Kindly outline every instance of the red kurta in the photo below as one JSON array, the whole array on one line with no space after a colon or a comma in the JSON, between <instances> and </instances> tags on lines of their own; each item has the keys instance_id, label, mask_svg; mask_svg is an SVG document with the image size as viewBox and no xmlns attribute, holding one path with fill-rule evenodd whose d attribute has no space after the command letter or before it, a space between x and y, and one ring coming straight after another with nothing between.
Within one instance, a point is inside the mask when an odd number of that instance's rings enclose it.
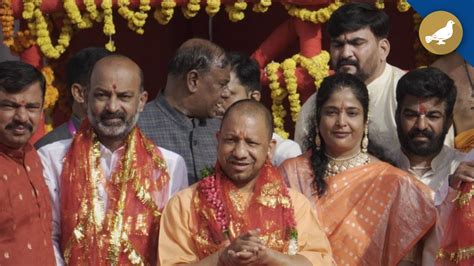
<instances>
[{"instance_id":1,"label":"red kurta","mask_svg":"<svg viewBox=\"0 0 474 266\"><path fill-rule=\"evenodd\" d=\"M29 143L25 146L23 151L12 150L0 144L0 265L56 265L52 242L52 214L49 193L44 181L40 159L33 147Z\"/></svg>"}]
</instances>

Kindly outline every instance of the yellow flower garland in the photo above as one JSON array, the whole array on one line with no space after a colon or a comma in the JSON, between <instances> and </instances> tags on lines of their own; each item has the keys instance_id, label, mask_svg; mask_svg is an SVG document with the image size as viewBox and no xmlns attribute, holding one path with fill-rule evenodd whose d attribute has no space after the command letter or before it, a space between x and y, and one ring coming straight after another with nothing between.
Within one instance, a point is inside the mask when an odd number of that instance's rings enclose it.
<instances>
[{"instance_id":1,"label":"yellow flower garland","mask_svg":"<svg viewBox=\"0 0 474 266\"><path fill-rule=\"evenodd\" d=\"M220 10L220 6L221 2L220 0L207 0L207 4L206 9L205 8L207 14L212 17Z\"/></svg>"},{"instance_id":2,"label":"yellow flower garland","mask_svg":"<svg viewBox=\"0 0 474 266\"><path fill-rule=\"evenodd\" d=\"M385 7L384 0L376 0L375 3L374 2L376 8L379 9L384 9Z\"/></svg>"},{"instance_id":3,"label":"yellow flower garland","mask_svg":"<svg viewBox=\"0 0 474 266\"><path fill-rule=\"evenodd\" d=\"M45 78L46 88L44 104L45 122L45 131L47 132L51 131L53 127L53 123L51 115L52 115L55 105L59 97L59 93L57 88L53 85L54 79L54 73L51 67L47 66L47 67L42 68L41 72L42 72Z\"/></svg>"},{"instance_id":4,"label":"yellow flower garland","mask_svg":"<svg viewBox=\"0 0 474 266\"><path fill-rule=\"evenodd\" d=\"M113 22L113 21L112 0L103 0L101 6L103 10L104 16L104 24L103 31L105 35L109 37L109 41L105 46L105 48L112 52L116 50L116 48L112 39L112 35L116 34L115 33L115 26Z\"/></svg>"},{"instance_id":5,"label":"yellow flower garland","mask_svg":"<svg viewBox=\"0 0 474 266\"><path fill-rule=\"evenodd\" d=\"M297 91L298 88L296 74L296 70L297 62L293 58L289 58L284 60L282 64L283 74L286 83L286 87L288 94L288 98L290 105L291 117L293 122L296 122L299 113L301 108L299 97L299 93Z\"/></svg>"},{"instance_id":6,"label":"yellow flower garland","mask_svg":"<svg viewBox=\"0 0 474 266\"><path fill-rule=\"evenodd\" d=\"M284 98L286 95L284 90L280 86L278 79L278 71L280 67L280 64L276 62L272 62L266 66L265 70L267 75L270 82L269 87L271 91L272 105L271 110L272 108L272 112L274 127L274 132L276 133L285 139L287 139L289 135L284 128L284 117L286 116L286 112L284 107L282 103Z\"/></svg>"},{"instance_id":7,"label":"yellow flower garland","mask_svg":"<svg viewBox=\"0 0 474 266\"><path fill-rule=\"evenodd\" d=\"M188 4L187 5L182 7L181 9L184 16L188 19L193 18L199 12L200 8L200 0L189 0Z\"/></svg>"},{"instance_id":8,"label":"yellow flower garland","mask_svg":"<svg viewBox=\"0 0 474 266\"><path fill-rule=\"evenodd\" d=\"M328 6L315 11L309 10L305 8L301 8L297 6L289 4L285 5L289 15L298 18L303 21L308 21L316 24L325 22L329 19L333 12L343 5L342 1L337 0Z\"/></svg>"},{"instance_id":9,"label":"yellow flower garland","mask_svg":"<svg viewBox=\"0 0 474 266\"><path fill-rule=\"evenodd\" d=\"M238 0L232 5L227 5L225 10L227 11L229 20L230 20L233 22L237 22L243 20L245 16L244 12L247 7L247 2L246 4L245 0Z\"/></svg>"},{"instance_id":10,"label":"yellow flower garland","mask_svg":"<svg viewBox=\"0 0 474 266\"><path fill-rule=\"evenodd\" d=\"M174 12L174 7L175 9L176 4L174 0L163 0L161 3L161 8L156 8L154 13L154 17L160 24L165 25L170 21L173 16Z\"/></svg>"},{"instance_id":11,"label":"yellow flower garland","mask_svg":"<svg viewBox=\"0 0 474 266\"><path fill-rule=\"evenodd\" d=\"M254 4L252 9L253 11L258 13L262 13L266 12L271 5L272 4L271 0L260 0L259 2Z\"/></svg>"},{"instance_id":12,"label":"yellow flower garland","mask_svg":"<svg viewBox=\"0 0 474 266\"><path fill-rule=\"evenodd\" d=\"M397 5L397 9L401 12L405 12L409 10L411 6L410 5L407 1L408 0L398 0Z\"/></svg>"},{"instance_id":13,"label":"yellow flower garland","mask_svg":"<svg viewBox=\"0 0 474 266\"><path fill-rule=\"evenodd\" d=\"M311 58L307 58L301 55L297 54L291 58L285 59L281 65L279 63L273 62L267 65L265 69L269 82L269 87L271 92L272 104L272 114L274 121L274 131L284 138L288 138L288 134L284 128L284 119L287 113L283 105L283 101L287 95L290 106L291 114L293 122L294 120L295 122L301 109L301 105L299 95L297 88L296 68L298 64L302 67L307 70L308 74L314 79L316 90L320 85L320 84L325 77L328 76L330 55L327 51L321 51L321 53ZM286 84L286 88L282 88L278 79L278 71L281 67L283 70L283 76Z\"/></svg>"},{"instance_id":14,"label":"yellow flower garland","mask_svg":"<svg viewBox=\"0 0 474 266\"><path fill-rule=\"evenodd\" d=\"M70 20L66 15L63 19L63 23L57 45L53 46L50 38L47 19L44 17L42 12L40 8L42 0L25 0L25 5L31 6L32 3L33 10L29 7L27 11L26 8L22 14L27 22L31 32L34 32L37 37L36 42L43 54L48 57L57 59L66 49L69 45L73 31L72 25Z\"/></svg>"},{"instance_id":15,"label":"yellow flower garland","mask_svg":"<svg viewBox=\"0 0 474 266\"><path fill-rule=\"evenodd\" d=\"M76 25L79 29L84 29L89 28L93 26L92 22L87 14L83 16L82 16L78 7L76 3L76 0L64 0L64 2L63 6L67 14L71 20L72 24Z\"/></svg>"},{"instance_id":16,"label":"yellow flower garland","mask_svg":"<svg viewBox=\"0 0 474 266\"><path fill-rule=\"evenodd\" d=\"M148 16L147 12L151 9L150 4L150 0L140 0L139 11L135 12L129 9L130 1L128 0L119 0L117 2L119 7L118 12L122 17L128 21L128 27L132 30L139 34L143 34L144 32L143 27L145 23Z\"/></svg>"}]
</instances>

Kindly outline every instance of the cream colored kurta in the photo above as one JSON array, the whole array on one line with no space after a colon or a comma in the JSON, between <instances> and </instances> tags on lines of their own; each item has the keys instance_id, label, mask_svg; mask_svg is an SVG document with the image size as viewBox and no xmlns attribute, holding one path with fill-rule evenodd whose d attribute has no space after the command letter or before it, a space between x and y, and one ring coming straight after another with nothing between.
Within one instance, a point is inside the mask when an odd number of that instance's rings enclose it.
<instances>
[{"instance_id":1,"label":"cream colored kurta","mask_svg":"<svg viewBox=\"0 0 474 266\"><path fill-rule=\"evenodd\" d=\"M191 236L197 233L197 222L191 211L192 199L196 189L196 184L176 194L169 202L164 211L161 221L158 254L161 265L171 265L191 263L199 260L195 245ZM299 254L305 257L314 265L332 265L333 262L329 243L317 220L315 212L311 208L310 202L301 194L289 188L289 194L293 203L295 215L295 219L297 223ZM251 194L246 195L242 193L242 196L249 199Z\"/></svg>"}]
</instances>

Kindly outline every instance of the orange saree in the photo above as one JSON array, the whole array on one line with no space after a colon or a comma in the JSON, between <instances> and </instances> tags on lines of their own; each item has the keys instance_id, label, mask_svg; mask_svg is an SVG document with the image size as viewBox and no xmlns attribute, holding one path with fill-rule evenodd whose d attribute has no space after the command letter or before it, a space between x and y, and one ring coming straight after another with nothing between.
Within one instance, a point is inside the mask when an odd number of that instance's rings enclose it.
<instances>
[{"instance_id":1,"label":"orange saree","mask_svg":"<svg viewBox=\"0 0 474 266\"><path fill-rule=\"evenodd\" d=\"M286 161L278 168L291 187L301 192L313 201L320 223L327 235L333 251L333 257L338 265L395 265L401 261L434 224L436 219L436 210L432 204L426 187L403 171L383 162L376 162L353 168L342 173L327 179L328 189L325 195L319 199L312 185L313 175L310 162L311 151L300 156Z\"/></svg>"}]
</instances>

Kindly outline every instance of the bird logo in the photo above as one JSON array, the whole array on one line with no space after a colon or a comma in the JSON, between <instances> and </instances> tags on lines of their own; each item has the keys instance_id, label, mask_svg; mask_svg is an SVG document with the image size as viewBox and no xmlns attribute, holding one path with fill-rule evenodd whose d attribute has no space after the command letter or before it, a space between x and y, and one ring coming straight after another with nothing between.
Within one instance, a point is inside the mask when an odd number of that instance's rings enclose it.
<instances>
[{"instance_id":1,"label":"bird logo","mask_svg":"<svg viewBox=\"0 0 474 266\"><path fill-rule=\"evenodd\" d=\"M457 17L451 13L444 11L435 11L426 16L421 22L419 30L419 37L423 47L432 53L442 55L450 53L456 49L462 41L463 31L461 23Z\"/></svg>"},{"instance_id":2,"label":"bird logo","mask_svg":"<svg viewBox=\"0 0 474 266\"><path fill-rule=\"evenodd\" d=\"M453 34L453 25L456 23L452 20L448 20L448 21L445 26L440 29L437 30L434 34L427 36L425 36L425 40L428 44L434 41L432 40L437 41L436 45L446 45L445 41L451 38Z\"/></svg>"}]
</instances>

